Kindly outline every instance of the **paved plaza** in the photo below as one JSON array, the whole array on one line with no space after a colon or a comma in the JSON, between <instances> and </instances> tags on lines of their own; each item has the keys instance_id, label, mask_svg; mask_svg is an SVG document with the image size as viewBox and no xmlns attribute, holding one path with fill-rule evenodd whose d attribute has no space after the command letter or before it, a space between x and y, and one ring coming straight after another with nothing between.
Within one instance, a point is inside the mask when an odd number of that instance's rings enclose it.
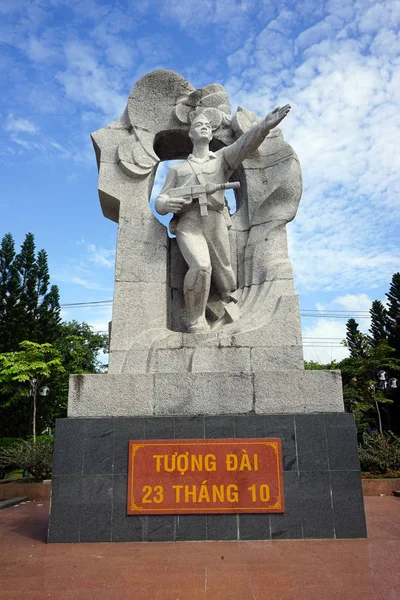
<instances>
[{"instance_id":1,"label":"paved plaza","mask_svg":"<svg viewBox=\"0 0 400 600\"><path fill-rule=\"evenodd\" d=\"M46 544L49 507L48 503L28 503L0 511L0 600L40 600L50 598L56 600L313 600L400 600L400 499L393 497L365 497L369 540L334 540L247 542L118 543Z\"/></svg>"}]
</instances>

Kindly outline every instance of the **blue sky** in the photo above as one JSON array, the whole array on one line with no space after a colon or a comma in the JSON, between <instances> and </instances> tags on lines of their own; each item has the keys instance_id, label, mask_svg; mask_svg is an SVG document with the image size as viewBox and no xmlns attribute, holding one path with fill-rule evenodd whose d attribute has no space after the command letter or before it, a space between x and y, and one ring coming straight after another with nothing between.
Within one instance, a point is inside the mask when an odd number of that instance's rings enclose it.
<instances>
[{"instance_id":1,"label":"blue sky","mask_svg":"<svg viewBox=\"0 0 400 600\"><path fill-rule=\"evenodd\" d=\"M399 234L400 160L397 141L400 130L400 3L396 1L305 0L272 2L263 0L148 0L137 1L61 0L0 0L1 135L0 154L1 191L0 200L0 236L11 231L19 247L27 231L34 232L37 246L48 251L52 283L59 285L62 304L108 300L112 298L116 225L102 216L97 194L97 168L89 134L121 116L130 90L139 77L159 67L179 71L197 88L212 82L222 83L229 93L233 112L240 104L263 116L278 104L292 103L292 112L282 125L283 134L299 155L304 175L304 193L296 220L289 227L289 248L302 310L306 358L323 361L344 356L346 351L337 347L345 334L345 319L333 318L334 311L365 315L373 299L384 299L393 273L400 270ZM110 305L63 309L63 317L88 321L97 330L104 330L112 312ZM307 310L319 311L319 318L305 317ZM358 319L365 329L369 320Z\"/></svg>"}]
</instances>

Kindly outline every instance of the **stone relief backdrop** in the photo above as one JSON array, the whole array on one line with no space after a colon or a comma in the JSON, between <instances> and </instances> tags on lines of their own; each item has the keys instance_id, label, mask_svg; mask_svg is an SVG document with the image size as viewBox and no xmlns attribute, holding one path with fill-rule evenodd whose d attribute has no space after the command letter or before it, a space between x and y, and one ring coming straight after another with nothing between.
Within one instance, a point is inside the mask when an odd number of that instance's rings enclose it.
<instances>
[{"instance_id":1,"label":"stone relief backdrop","mask_svg":"<svg viewBox=\"0 0 400 600\"><path fill-rule=\"evenodd\" d=\"M212 124L215 135L210 148L215 150L234 141L259 118L243 107L232 117L227 94L220 84L212 84L198 90L174 71L155 71L140 79L131 90L126 110L121 118L92 135L99 168L99 195L104 216L119 223L109 373L191 372L281 370L303 368L298 300L294 289L292 269L287 250L286 224L295 217L302 190L301 170L295 151L285 142L279 129L273 130L258 149L232 177L242 184L236 195L237 211L232 217L230 235L232 262L237 272L239 320L205 334L183 334L184 310L182 283L186 267L175 241L150 212L149 199L159 161L186 158L192 149L188 135L189 119L193 112L205 114Z\"/></svg>"}]
</instances>

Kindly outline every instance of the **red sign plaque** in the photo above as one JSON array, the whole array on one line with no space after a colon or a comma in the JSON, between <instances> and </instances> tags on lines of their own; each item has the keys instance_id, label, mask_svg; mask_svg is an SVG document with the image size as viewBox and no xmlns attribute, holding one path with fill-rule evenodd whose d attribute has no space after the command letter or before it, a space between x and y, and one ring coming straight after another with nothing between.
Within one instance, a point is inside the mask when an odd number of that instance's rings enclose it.
<instances>
[{"instance_id":1,"label":"red sign plaque","mask_svg":"<svg viewBox=\"0 0 400 600\"><path fill-rule=\"evenodd\" d=\"M129 465L127 514L249 513L284 512L283 475L280 439L262 439L173 440L129 441Z\"/></svg>"}]
</instances>

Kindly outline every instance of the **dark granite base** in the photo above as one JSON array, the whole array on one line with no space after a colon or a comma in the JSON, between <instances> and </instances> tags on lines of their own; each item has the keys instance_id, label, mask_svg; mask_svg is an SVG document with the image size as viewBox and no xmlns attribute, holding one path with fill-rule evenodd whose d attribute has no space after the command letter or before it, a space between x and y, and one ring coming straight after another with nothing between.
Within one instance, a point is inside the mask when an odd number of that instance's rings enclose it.
<instances>
[{"instance_id":1,"label":"dark granite base","mask_svg":"<svg viewBox=\"0 0 400 600\"><path fill-rule=\"evenodd\" d=\"M119 418L73 418L57 420L51 510L48 542L227 540L253 540L339 538L362 538L367 536L354 421L352 414L328 413L327 414L223 416ZM277 437L282 439L284 474L285 514L277 514L126 516L128 443L129 439L187 439L246 438Z\"/></svg>"}]
</instances>

